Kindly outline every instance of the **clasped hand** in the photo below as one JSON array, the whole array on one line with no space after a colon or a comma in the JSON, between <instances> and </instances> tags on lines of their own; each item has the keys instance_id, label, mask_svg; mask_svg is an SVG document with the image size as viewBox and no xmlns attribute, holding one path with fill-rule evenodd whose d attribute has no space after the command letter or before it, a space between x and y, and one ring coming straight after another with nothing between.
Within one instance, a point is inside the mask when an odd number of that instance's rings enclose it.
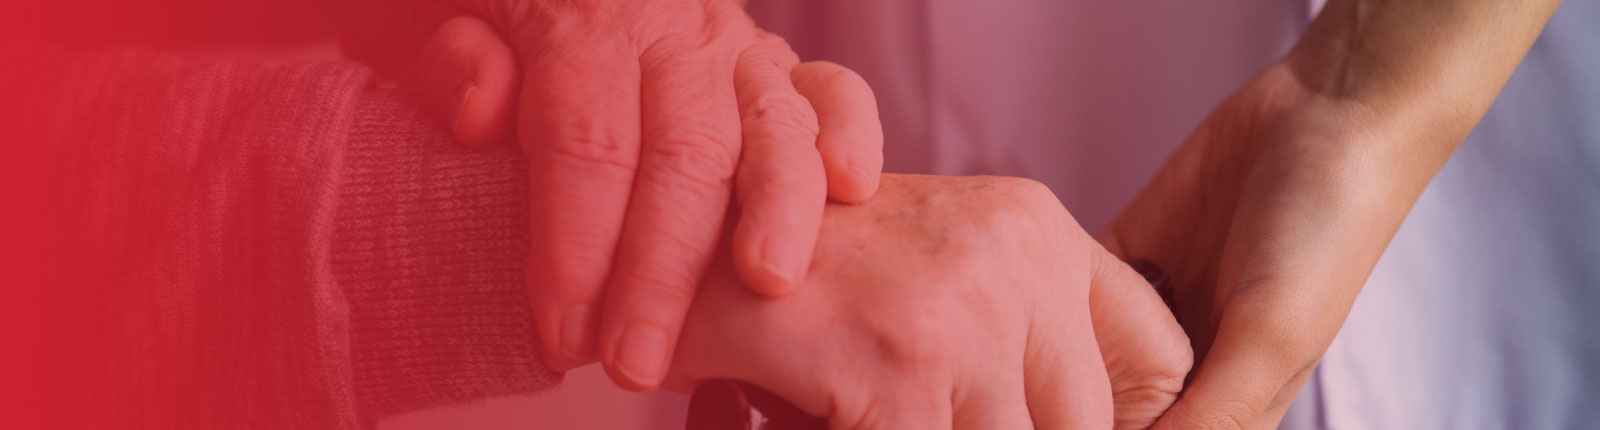
<instances>
[{"instance_id":1,"label":"clasped hand","mask_svg":"<svg viewBox=\"0 0 1600 430\"><path fill-rule=\"evenodd\" d=\"M490 144L514 134L529 157L532 247L529 263L529 291L547 364L562 370L599 358L619 385L643 390L663 383L684 391L709 378L734 378L762 385L840 428L1104 428L1114 420L1122 427L1147 427L1175 400L1192 359L1185 336L1148 284L1081 230L1046 188L1028 181L993 178L886 177L881 195L858 207L824 202L864 203L878 190L881 135L870 90L854 73L826 62L801 64L779 38L758 31L732 2L645 2L625 11L613 2L513 2L514 8L484 8L490 19L458 18L443 21L423 48L419 71L425 98L465 144ZM725 242L723 214L735 215Z\"/></svg>"},{"instance_id":2,"label":"clasped hand","mask_svg":"<svg viewBox=\"0 0 1600 430\"><path fill-rule=\"evenodd\" d=\"M1111 428L1114 420L1117 428L1146 428L1176 400L1192 359L1186 336L1148 282L1085 234L1048 189L1035 182L1012 178L884 175L878 195L864 205L828 205L814 263L805 283L787 298L771 300L742 289L724 254L700 289L686 324L667 387L686 391L709 379L738 379L766 388L839 429L1022 429Z\"/></svg>"},{"instance_id":3,"label":"clasped hand","mask_svg":"<svg viewBox=\"0 0 1600 430\"><path fill-rule=\"evenodd\" d=\"M528 259L529 294L546 363L559 371L600 360L619 385L636 390L655 388L665 377L683 319L718 246L725 214L737 202L738 223L732 232L733 265L753 292L780 297L802 282L810 262L826 201L862 202L874 194L882 164L882 133L870 89L858 75L831 63L801 63L782 39L761 31L733 0L565 1L487 0L421 0L404 3L413 11L408 21L433 33L422 45L417 70L425 103L448 123L460 141L476 146L515 139L528 157L531 249Z\"/></svg>"}]
</instances>

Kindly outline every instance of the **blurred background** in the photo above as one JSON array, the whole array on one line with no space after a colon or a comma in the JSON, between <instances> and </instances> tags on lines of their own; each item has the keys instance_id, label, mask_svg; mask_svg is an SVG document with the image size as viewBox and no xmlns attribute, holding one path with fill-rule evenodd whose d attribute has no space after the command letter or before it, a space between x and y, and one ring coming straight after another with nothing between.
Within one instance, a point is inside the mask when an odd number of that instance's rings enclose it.
<instances>
[{"instance_id":1,"label":"blurred background","mask_svg":"<svg viewBox=\"0 0 1600 430\"><path fill-rule=\"evenodd\" d=\"M1569 0L1562 6L1484 120L1424 193L1367 284L1340 334L1291 415L1324 428L1458 428L1592 428L1600 419L1600 258L1600 53L1600 0ZM1033 13L1046 2L1022 0L867 1L750 0L751 10L764 27L787 37L804 59L837 61L860 72L873 84L883 106L889 171L950 174L994 174L1030 177L1048 184L1090 232L1101 230L1214 104L1286 50L1321 3L1301 0L1054 2L1055 14ZM120 3L97 2L95 8L45 7L33 2L7 2L0 33L34 35L77 46L125 45L152 46L199 55L252 56L311 61L340 60L340 13L317 1L151 0ZM528 397L495 399L404 414L380 422L383 430L560 428L681 429L688 397L668 392L632 393L615 388L597 366L571 371L560 388ZM1040 78L1035 91L992 91L982 82ZM950 35L987 34L1031 43L984 44ZM892 28L919 28L913 33L891 33ZM39 16L67 11L73 16Z\"/></svg>"}]
</instances>

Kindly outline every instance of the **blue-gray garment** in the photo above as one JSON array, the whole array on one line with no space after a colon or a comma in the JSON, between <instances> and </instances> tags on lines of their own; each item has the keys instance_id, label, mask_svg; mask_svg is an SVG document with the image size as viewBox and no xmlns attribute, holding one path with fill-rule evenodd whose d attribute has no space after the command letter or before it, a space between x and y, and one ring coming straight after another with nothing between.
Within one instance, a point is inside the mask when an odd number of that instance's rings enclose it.
<instances>
[{"instance_id":1,"label":"blue-gray garment","mask_svg":"<svg viewBox=\"0 0 1600 430\"><path fill-rule=\"evenodd\" d=\"M1417 204L1359 298L1345 326L1282 427L1297 429L1600 429L1600 85L1600 0L1572 0L1564 4L1481 125L1449 162ZM804 58L837 61L863 74L876 91L885 126L889 170L947 174L985 173L1032 177L1049 185L1089 231L1098 231L1116 215L1212 106L1289 48L1320 1L1238 0L1179 2L1159 0L751 0L752 12L765 27L786 37Z\"/></svg>"}]
</instances>

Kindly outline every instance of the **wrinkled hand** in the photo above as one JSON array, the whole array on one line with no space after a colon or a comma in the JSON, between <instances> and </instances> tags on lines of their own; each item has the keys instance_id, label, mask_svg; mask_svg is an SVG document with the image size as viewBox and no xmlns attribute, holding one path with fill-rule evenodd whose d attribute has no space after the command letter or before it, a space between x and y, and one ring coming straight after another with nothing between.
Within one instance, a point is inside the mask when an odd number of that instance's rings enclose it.
<instances>
[{"instance_id":1,"label":"wrinkled hand","mask_svg":"<svg viewBox=\"0 0 1600 430\"><path fill-rule=\"evenodd\" d=\"M736 2L725 0L421 1L441 14L468 13L440 24L423 48L418 70L426 103L450 122L459 140L474 145L506 140L513 129L529 160L532 250L529 259L529 291L547 364L565 370L600 358L615 381L630 389L651 389L663 379L684 315L713 256L732 197L738 195L739 223L732 233L733 261L747 286L765 295L783 295L801 282L810 263L825 201L862 202L874 194L882 164L882 134L870 88L854 73L830 63L802 63L780 38L758 30Z\"/></svg>"},{"instance_id":2,"label":"wrinkled hand","mask_svg":"<svg viewBox=\"0 0 1600 430\"><path fill-rule=\"evenodd\" d=\"M1176 314L1192 341L1199 364L1180 400L1161 419L1156 428L1274 428L1338 331L1359 290L1411 203L1377 182L1411 168L1371 151L1361 143L1379 138L1357 125L1370 123L1367 112L1353 102L1313 95L1285 64L1271 67L1218 106L1102 237L1108 249L1121 257L1153 259L1172 280Z\"/></svg>"},{"instance_id":3,"label":"wrinkled hand","mask_svg":"<svg viewBox=\"0 0 1600 430\"><path fill-rule=\"evenodd\" d=\"M765 300L738 285L724 254L700 291L687 320L668 387L688 393L699 382L715 379L740 379L770 390L811 414L828 418L832 429L956 429L1107 428L1112 422L1112 389L1173 400L1191 359L1180 328L1142 277L1109 254L1080 229L1047 189L1034 182L1015 179L884 175L882 189L872 201L859 206L829 205L813 265L804 287L782 300ZM1096 331L1101 315L1142 322L1141 329L1104 336ZM1102 296L1095 309L1091 320L1091 295ZM1102 363L1100 350L1118 350ZM1148 419L1166 408L1159 403Z\"/></svg>"}]
</instances>

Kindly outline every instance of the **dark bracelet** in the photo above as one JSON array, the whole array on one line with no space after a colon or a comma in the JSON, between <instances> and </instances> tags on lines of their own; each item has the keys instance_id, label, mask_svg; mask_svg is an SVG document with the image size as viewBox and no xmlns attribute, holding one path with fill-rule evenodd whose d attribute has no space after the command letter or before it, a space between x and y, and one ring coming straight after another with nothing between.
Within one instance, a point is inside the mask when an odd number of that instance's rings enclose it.
<instances>
[{"instance_id":1,"label":"dark bracelet","mask_svg":"<svg viewBox=\"0 0 1600 430\"><path fill-rule=\"evenodd\" d=\"M1163 301L1167 306L1169 310L1175 310L1175 306L1172 288L1168 276L1152 260L1141 258L1137 258L1128 261L1128 265L1141 275L1156 291Z\"/></svg>"},{"instance_id":2,"label":"dark bracelet","mask_svg":"<svg viewBox=\"0 0 1600 430\"><path fill-rule=\"evenodd\" d=\"M826 419L813 416L768 391L744 382L729 380L714 380L703 384L694 391L688 411L687 429L694 430L824 430L828 428Z\"/></svg>"}]
</instances>

